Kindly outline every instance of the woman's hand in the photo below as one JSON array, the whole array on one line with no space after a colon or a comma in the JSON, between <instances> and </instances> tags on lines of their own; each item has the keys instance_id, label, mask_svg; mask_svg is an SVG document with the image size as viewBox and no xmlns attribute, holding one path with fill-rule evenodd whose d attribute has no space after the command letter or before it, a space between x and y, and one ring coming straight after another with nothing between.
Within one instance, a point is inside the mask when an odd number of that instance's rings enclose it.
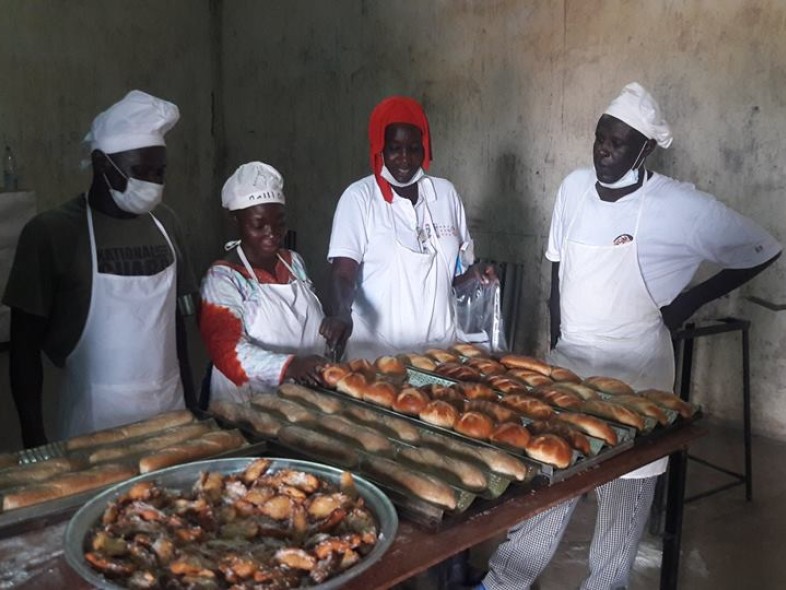
<instances>
[{"instance_id":1,"label":"woman's hand","mask_svg":"<svg viewBox=\"0 0 786 590\"><path fill-rule=\"evenodd\" d=\"M324 318L321 324L319 332L326 340L327 344L327 348L331 353L331 361L337 362L341 359L346 343L352 332L353 328L353 324L351 316L329 316Z\"/></svg>"},{"instance_id":2,"label":"woman's hand","mask_svg":"<svg viewBox=\"0 0 786 590\"><path fill-rule=\"evenodd\" d=\"M307 356L294 356L290 362L284 374L284 380L290 380L308 385L321 385L321 367L328 363L327 359L318 355L311 355Z\"/></svg>"}]
</instances>

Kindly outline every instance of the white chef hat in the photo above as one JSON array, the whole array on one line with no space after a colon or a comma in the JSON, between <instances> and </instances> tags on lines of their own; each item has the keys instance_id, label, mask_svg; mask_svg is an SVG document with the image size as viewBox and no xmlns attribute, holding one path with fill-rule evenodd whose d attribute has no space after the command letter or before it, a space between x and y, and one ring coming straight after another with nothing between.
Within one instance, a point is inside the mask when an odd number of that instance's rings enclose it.
<instances>
[{"instance_id":1,"label":"white chef hat","mask_svg":"<svg viewBox=\"0 0 786 590\"><path fill-rule=\"evenodd\" d=\"M97 116L93 121L90 129L83 141L90 143L91 150L98 149L106 153L113 153L154 146L165 146L164 134L176 124L179 118L179 110L176 105L138 90L132 90L122 99Z\"/></svg>"},{"instance_id":2,"label":"white chef hat","mask_svg":"<svg viewBox=\"0 0 786 590\"><path fill-rule=\"evenodd\" d=\"M605 113L618 119L640 132L649 139L654 139L661 148L668 148L672 142L672 134L669 126L663 117L658 104L649 92L637 82L632 82L625 86L620 95L611 102Z\"/></svg>"},{"instance_id":3,"label":"white chef hat","mask_svg":"<svg viewBox=\"0 0 786 590\"><path fill-rule=\"evenodd\" d=\"M261 162L255 161L241 165L227 180L222 189L222 206L231 211L239 210L261 204L274 203L285 205L285 197L283 191L284 182L280 173L270 165Z\"/></svg>"}]
</instances>

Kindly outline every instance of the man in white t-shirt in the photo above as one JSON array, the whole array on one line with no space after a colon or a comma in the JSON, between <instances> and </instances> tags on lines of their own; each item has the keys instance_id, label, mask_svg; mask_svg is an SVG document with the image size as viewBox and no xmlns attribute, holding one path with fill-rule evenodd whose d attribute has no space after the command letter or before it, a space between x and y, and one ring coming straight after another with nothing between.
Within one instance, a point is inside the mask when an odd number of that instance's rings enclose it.
<instances>
[{"instance_id":1,"label":"man in white t-shirt","mask_svg":"<svg viewBox=\"0 0 786 590\"><path fill-rule=\"evenodd\" d=\"M584 376L603 375L627 381L636 391L649 388L672 391L674 382L674 358L670 334L703 305L741 286L773 262L780 255L781 245L765 230L694 187L647 170L643 163L656 147L668 148L672 140L671 131L653 97L637 82L627 85L598 121L593 148L594 169L579 169L566 176L557 194L546 255L553 263L550 307L553 348L548 360ZM597 488L598 514L589 559L590 574L581 585L581 590L614 590L626 587L652 502L657 476L665 471L667 458L662 459ZM575 498L515 526L490 561L490 571L482 583L487 590L530 587L551 560L579 499ZM712 261L724 269L709 279L684 291L702 261Z\"/></svg>"}]
</instances>

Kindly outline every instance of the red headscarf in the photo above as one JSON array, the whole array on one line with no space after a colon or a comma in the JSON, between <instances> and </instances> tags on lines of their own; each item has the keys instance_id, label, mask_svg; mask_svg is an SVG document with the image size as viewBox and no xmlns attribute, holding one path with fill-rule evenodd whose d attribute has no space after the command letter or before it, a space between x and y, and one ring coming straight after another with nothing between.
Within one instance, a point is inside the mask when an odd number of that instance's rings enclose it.
<instances>
[{"instance_id":1,"label":"red headscarf","mask_svg":"<svg viewBox=\"0 0 786 590\"><path fill-rule=\"evenodd\" d=\"M428 170L432 157L428 120L422 107L417 101L411 98L402 96L391 96L380 102L371 113L369 125L370 157L371 167L384 198L388 203L392 202L393 196L390 184L380 175L384 162L382 153L385 145L385 131L388 126L394 124L410 124L420 129L422 136L422 142L424 150L423 169Z\"/></svg>"}]
</instances>

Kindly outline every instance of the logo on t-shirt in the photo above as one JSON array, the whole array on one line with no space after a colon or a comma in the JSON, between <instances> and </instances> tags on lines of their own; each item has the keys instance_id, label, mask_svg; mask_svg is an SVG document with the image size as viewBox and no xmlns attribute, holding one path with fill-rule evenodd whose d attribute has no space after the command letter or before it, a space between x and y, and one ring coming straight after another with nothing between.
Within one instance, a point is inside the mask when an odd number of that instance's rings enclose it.
<instances>
[{"instance_id":1,"label":"logo on t-shirt","mask_svg":"<svg viewBox=\"0 0 786 590\"><path fill-rule=\"evenodd\" d=\"M621 235L615 238L613 242L614 245L620 245L628 243L633 241L633 237L629 234L621 234Z\"/></svg>"},{"instance_id":2,"label":"logo on t-shirt","mask_svg":"<svg viewBox=\"0 0 786 590\"><path fill-rule=\"evenodd\" d=\"M168 267L172 262L172 253L167 243L162 245L100 248L97 251L98 273L126 276L149 276L160 272Z\"/></svg>"}]
</instances>

